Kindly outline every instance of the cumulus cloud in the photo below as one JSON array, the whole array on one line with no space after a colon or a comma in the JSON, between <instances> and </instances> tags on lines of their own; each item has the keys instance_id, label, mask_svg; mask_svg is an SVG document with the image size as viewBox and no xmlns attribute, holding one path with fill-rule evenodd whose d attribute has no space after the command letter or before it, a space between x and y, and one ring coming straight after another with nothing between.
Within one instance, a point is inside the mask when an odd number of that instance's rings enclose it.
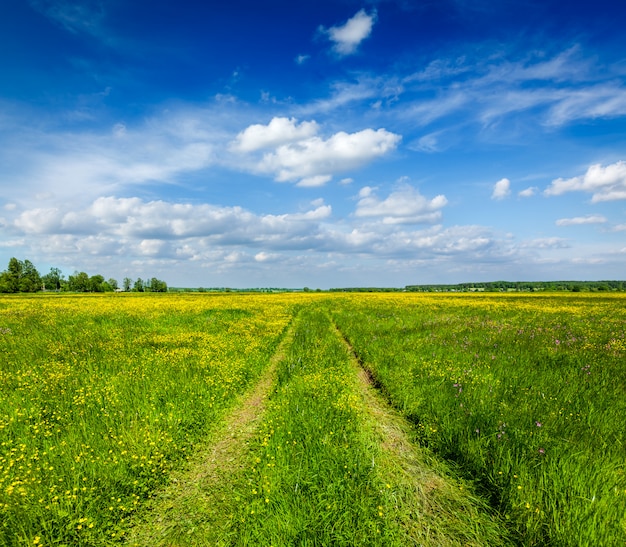
<instances>
[{"instance_id":1,"label":"cumulus cloud","mask_svg":"<svg viewBox=\"0 0 626 547\"><path fill-rule=\"evenodd\" d=\"M236 150L244 152L249 152L265 148L270 148L285 144L290 142L297 141L316 135L318 131L318 127L315 121L297 123L296 119L281 117L274 117L268 125L255 124L250 126L238 134L234 141L232 146Z\"/></svg>"},{"instance_id":2,"label":"cumulus cloud","mask_svg":"<svg viewBox=\"0 0 626 547\"><path fill-rule=\"evenodd\" d=\"M510 195L510 180L506 178L503 178L498 181L494 185L492 194L491 198L496 200L500 200L505 198Z\"/></svg>"},{"instance_id":3,"label":"cumulus cloud","mask_svg":"<svg viewBox=\"0 0 626 547\"><path fill-rule=\"evenodd\" d=\"M334 26L328 29L321 27L321 31L328 35L329 39L333 42L333 50L338 54L342 56L349 55L355 53L360 43L370 35L377 16L375 11L369 14L362 9L351 18L344 24L339 26Z\"/></svg>"},{"instance_id":4,"label":"cumulus cloud","mask_svg":"<svg viewBox=\"0 0 626 547\"><path fill-rule=\"evenodd\" d=\"M198 205L160 201L145 202L139 198L102 197L97 199L88 207L79 211L65 211L60 208L34 209L22 212L14 221L14 227L26 234L71 234L75 235L98 234L123 240L138 239L145 242L142 248L156 250L156 243L146 243L155 240L179 240L195 237L212 238L216 240L251 242L276 236L303 235L313 231L314 225L331 215L331 207L318 202L316 208L300 213L291 213L279 215L256 215L240 207L223 207L207 204Z\"/></svg>"},{"instance_id":5,"label":"cumulus cloud","mask_svg":"<svg viewBox=\"0 0 626 547\"><path fill-rule=\"evenodd\" d=\"M626 199L626 161L619 161L604 167L600 164L595 164L590 166L585 174L580 176L567 179L561 178L554 180L549 187L545 190L544 194L550 196L561 195L568 192L577 191L587 192L592 194L592 203Z\"/></svg>"},{"instance_id":6,"label":"cumulus cloud","mask_svg":"<svg viewBox=\"0 0 626 547\"><path fill-rule=\"evenodd\" d=\"M563 218L556 221L556 225L559 226L587 225L590 224L602 224L607 222L606 216L598 215L588 215L583 217Z\"/></svg>"},{"instance_id":7,"label":"cumulus cloud","mask_svg":"<svg viewBox=\"0 0 626 547\"><path fill-rule=\"evenodd\" d=\"M332 179L335 173L361 167L370 161L396 148L401 136L382 129L365 129L354 133L338 132L326 139L318 135L320 129L316 121L304 121L299 123L295 118L275 117L266 125L254 124L241 131L231 143L231 150L238 153L249 169L258 174L272 175L278 182L296 182L298 186L309 187L322 186Z\"/></svg>"},{"instance_id":8,"label":"cumulus cloud","mask_svg":"<svg viewBox=\"0 0 626 547\"><path fill-rule=\"evenodd\" d=\"M383 224L404 224L433 223L440 221L442 216L441 209L448 203L445 195L439 195L430 200L421 195L418 190L409 185L403 185L391 193L384 199L380 199L376 194L374 189L366 186L359 193L359 198L354 216L358 218L371 218L382 219Z\"/></svg>"},{"instance_id":9,"label":"cumulus cloud","mask_svg":"<svg viewBox=\"0 0 626 547\"><path fill-rule=\"evenodd\" d=\"M329 181L334 173L358 168L396 148L401 137L384 129L367 129L354 133L338 132L326 140L318 136L310 137L278 146L275 151L266 153L257 165L258 171L274 175L275 179L280 182L299 181L302 186L318 186Z\"/></svg>"}]
</instances>

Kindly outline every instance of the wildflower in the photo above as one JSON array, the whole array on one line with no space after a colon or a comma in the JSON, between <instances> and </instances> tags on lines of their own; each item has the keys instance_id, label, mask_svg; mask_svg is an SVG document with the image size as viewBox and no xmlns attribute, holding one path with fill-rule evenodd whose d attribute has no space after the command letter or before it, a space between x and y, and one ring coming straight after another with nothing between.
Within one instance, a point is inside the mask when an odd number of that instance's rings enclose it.
<instances>
[{"instance_id":1,"label":"wildflower","mask_svg":"<svg viewBox=\"0 0 626 547\"><path fill-rule=\"evenodd\" d=\"M542 423L538 421L536 421L535 424L538 427L542 427Z\"/></svg>"},{"instance_id":2,"label":"wildflower","mask_svg":"<svg viewBox=\"0 0 626 547\"><path fill-rule=\"evenodd\" d=\"M545 455L546 452L544 448L540 448L539 447L538 452L540 455Z\"/></svg>"}]
</instances>

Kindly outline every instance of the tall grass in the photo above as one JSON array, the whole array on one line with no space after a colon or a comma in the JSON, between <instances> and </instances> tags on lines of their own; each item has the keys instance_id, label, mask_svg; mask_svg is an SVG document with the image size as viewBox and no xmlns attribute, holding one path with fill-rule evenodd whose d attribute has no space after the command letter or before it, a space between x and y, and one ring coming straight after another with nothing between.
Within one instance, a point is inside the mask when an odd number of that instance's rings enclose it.
<instances>
[{"instance_id":1,"label":"tall grass","mask_svg":"<svg viewBox=\"0 0 626 547\"><path fill-rule=\"evenodd\" d=\"M432 492L416 499L406 495L407 490L429 491L426 484L413 485L423 477L399 473L393 455L387 454L377 433L379 426L367 404L352 356L322 308L312 303L300 313L295 323L292 342L278 366L277 382L261 424L257 440L250 446L247 469L244 473L246 490L232 492L239 501L229 525L220 530L216 539L194 538L189 545L367 545L394 546L417 545L488 545L493 546L507 544L496 521L474 504L457 483L439 476ZM430 503L438 503L443 510L433 517L424 506ZM415 521L408 527L402 517L408 515Z\"/></svg>"},{"instance_id":2,"label":"tall grass","mask_svg":"<svg viewBox=\"0 0 626 547\"><path fill-rule=\"evenodd\" d=\"M166 481L169 473L210 432L236 398L263 370L292 314L292 301L282 298L243 297L239 298L164 296L53 296L0 298L0 545L103 545L120 540L130 516L154 488Z\"/></svg>"},{"instance_id":3,"label":"tall grass","mask_svg":"<svg viewBox=\"0 0 626 547\"><path fill-rule=\"evenodd\" d=\"M474 479L507 520L522 545L589 546L626 544L626 429L623 425L626 407L623 391L626 380L626 299L622 296L510 296L378 295L368 298L346 297L342 304L333 303L333 317L391 402L419 427L422 442L441 456L456 462L468 477Z\"/></svg>"}]
</instances>

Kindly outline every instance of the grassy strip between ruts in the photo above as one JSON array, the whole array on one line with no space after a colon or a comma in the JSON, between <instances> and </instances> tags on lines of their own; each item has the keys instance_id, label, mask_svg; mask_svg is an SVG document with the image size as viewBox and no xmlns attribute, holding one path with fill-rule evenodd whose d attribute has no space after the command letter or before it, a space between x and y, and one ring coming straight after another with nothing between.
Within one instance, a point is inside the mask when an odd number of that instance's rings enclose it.
<instances>
[{"instance_id":1,"label":"grassy strip between ruts","mask_svg":"<svg viewBox=\"0 0 626 547\"><path fill-rule=\"evenodd\" d=\"M163 519L178 522L159 540L135 541L140 545L438 545L508 545L502 527L469 492L467 486L455 480L409 442L410 427L387 407L362 375L353 356L321 307L312 305L300 312L276 362L276 380L259 421L252 414L232 425L245 433L228 430L234 441L219 464L208 460L209 471L194 467L189 477L180 479L183 493L175 494L150 515L158 530Z\"/></svg>"}]
</instances>

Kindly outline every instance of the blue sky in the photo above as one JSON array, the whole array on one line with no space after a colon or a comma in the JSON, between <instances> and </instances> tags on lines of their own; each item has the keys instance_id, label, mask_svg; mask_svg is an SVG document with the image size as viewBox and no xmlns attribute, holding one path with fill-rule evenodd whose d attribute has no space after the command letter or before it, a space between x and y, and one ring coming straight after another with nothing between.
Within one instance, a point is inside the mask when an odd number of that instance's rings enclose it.
<instances>
[{"instance_id":1,"label":"blue sky","mask_svg":"<svg viewBox=\"0 0 626 547\"><path fill-rule=\"evenodd\" d=\"M625 279L626 265L626 4L607 1L567 2L553 0L327 1L210 2L149 0L5 0L0 25L0 270L14 257L31 260L43 274L53 267L117 278L158 277L173 286L287 287L402 286L409 284L500 280Z\"/></svg>"}]
</instances>

